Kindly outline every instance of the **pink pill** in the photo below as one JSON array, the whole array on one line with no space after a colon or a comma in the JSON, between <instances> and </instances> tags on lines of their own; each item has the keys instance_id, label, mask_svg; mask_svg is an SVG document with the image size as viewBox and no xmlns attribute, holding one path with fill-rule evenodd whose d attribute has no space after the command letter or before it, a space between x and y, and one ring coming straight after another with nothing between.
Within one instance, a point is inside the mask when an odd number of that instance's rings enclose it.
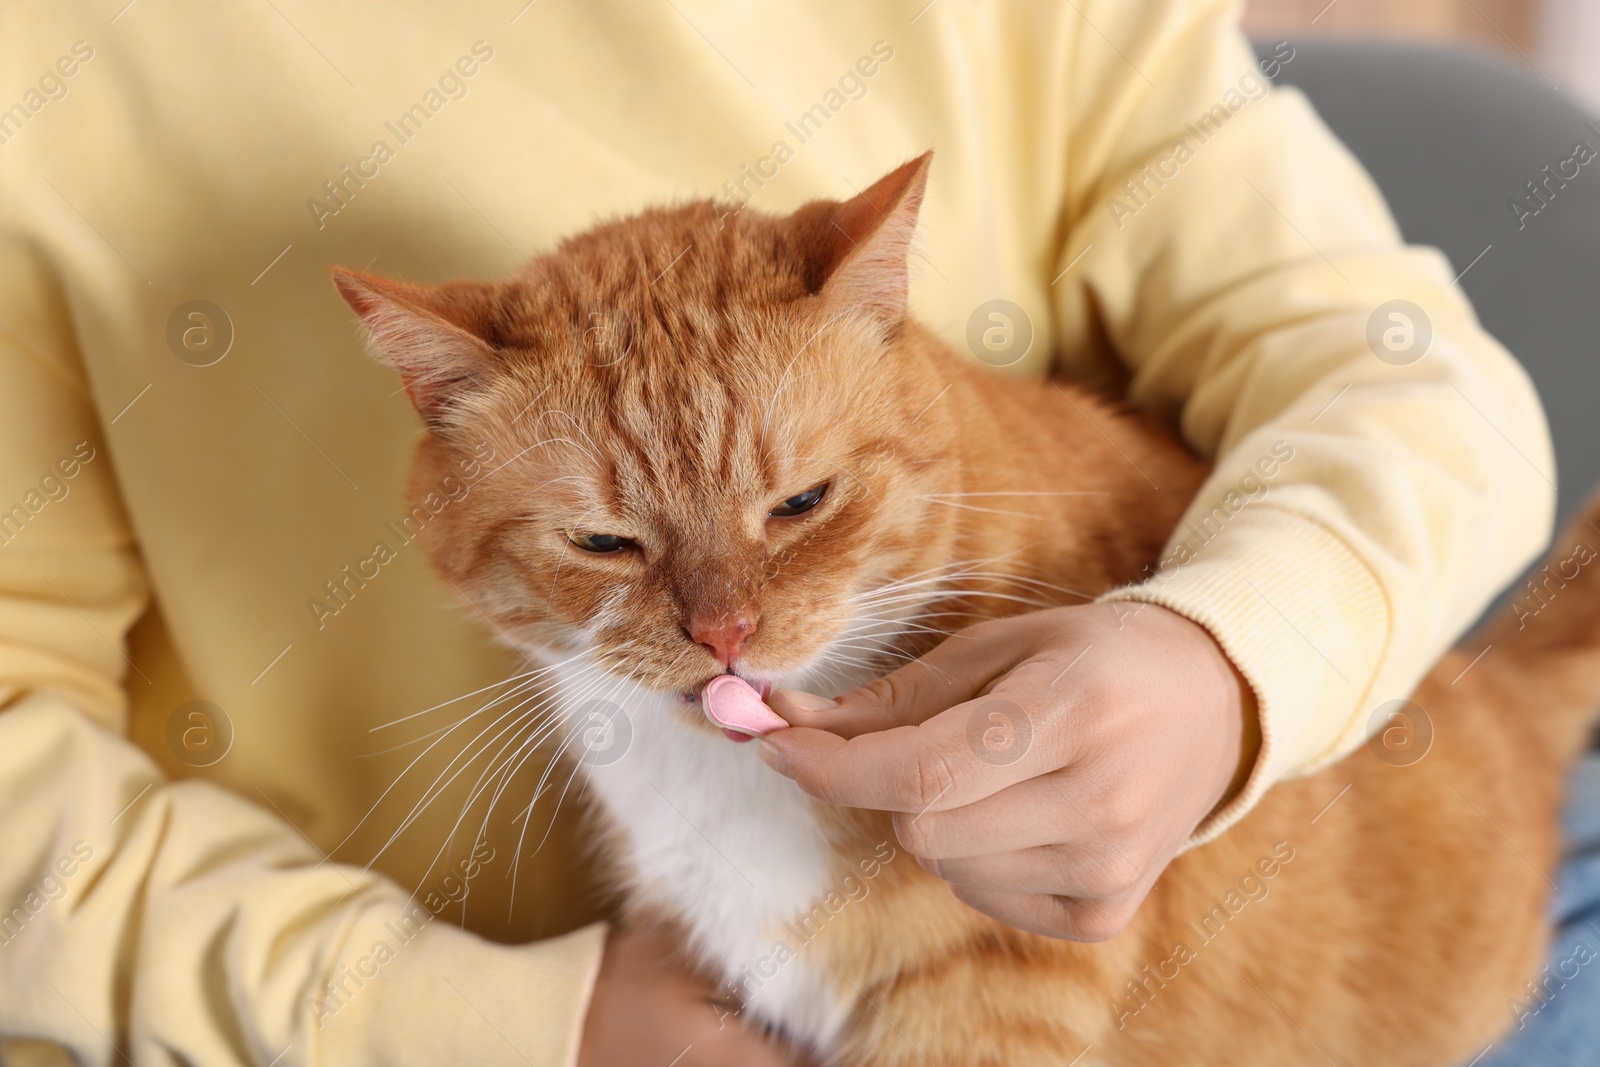
<instances>
[{"instance_id":1,"label":"pink pill","mask_svg":"<svg viewBox=\"0 0 1600 1067\"><path fill-rule=\"evenodd\" d=\"M732 740L744 741L786 728L790 725L769 708L762 700L758 692L742 679L733 675L720 675L706 685L702 693L702 704L707 718L722 729Z\"/></svg>"}]
</instances>

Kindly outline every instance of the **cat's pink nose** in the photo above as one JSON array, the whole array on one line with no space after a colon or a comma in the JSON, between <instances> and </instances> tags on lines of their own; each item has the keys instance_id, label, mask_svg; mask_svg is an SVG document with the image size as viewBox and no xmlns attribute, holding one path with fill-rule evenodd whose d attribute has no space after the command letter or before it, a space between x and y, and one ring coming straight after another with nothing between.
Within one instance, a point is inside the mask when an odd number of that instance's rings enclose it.
<instances>
[{"instance_id":1,"label":"cat's pink nose","mask_svg":"<svg viewBox=\"0 0 1600 1067\"><path fill-rule=\"evenodd\" d=\"M743 612L720 616L710 621L692 621L687 629L692 639L709 650L725 666L731 666L741 653L744 643L757 628L757 619Z\"/></svg>"}]
</instances>

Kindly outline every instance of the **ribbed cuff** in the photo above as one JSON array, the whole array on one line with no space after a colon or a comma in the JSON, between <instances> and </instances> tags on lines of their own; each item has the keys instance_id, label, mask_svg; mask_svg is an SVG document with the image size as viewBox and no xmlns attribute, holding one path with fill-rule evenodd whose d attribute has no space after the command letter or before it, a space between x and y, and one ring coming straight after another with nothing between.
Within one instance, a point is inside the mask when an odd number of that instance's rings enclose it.
<instances>
[{"instance_id":1,"label":"ribbed cuff","mask_svg":"<svg viewBox=\"0 0 1600 1067\"><path fill-rule=\"evenodd\" d=\"M333 1067L431 1067L446 1063L470 1063L478 1067L572 1067L576 1062L585 1017L606 937L605 924L595 924L563 936L516 947L489 942L450 925L423 918L427 911L417 906L410 927L401 919L370 911L345 940L346 950L330 976L335 984L314 996L312 1031L318 1040L317 1062Z\"/></svg>"},{"instance_id":2,"label":"ribbed cuff","mask_svg":"<svg viewBox=\"0 0 1600 1067\"><path fill-rule=\"evenodd\" d=\"M1309 773L1354 749L1366 735L1362 710L1390 642L1391 615L1383 588L1368 566L1344 541L1314 519L1260 501L1230 515L1218 531L1201 524L1202 508L1192 509L1162 557L1166 562L1147 582L1110 591L1100 600L1145 602L1164 606L1207 629L1254 690L1261 728L1260 748L1253 771L1236 797L1201 823L1185 847L1193 847L1216 837L1253 808L1267 788L1281 779Z\"/></svg>"}]
</instances>

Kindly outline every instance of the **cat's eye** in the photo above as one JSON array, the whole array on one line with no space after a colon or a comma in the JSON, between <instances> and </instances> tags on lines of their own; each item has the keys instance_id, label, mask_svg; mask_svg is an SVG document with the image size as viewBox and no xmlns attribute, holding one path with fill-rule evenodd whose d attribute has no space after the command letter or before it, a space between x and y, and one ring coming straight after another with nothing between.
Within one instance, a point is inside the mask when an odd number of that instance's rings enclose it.
<instances>
[{"instance_id":1,"label":"cat's eye","mask_svg":"<svg viewBox=\"0 0 1600 1067\"><path fill-rule=\"evenodd\" d=\"M769 511L770 517L792 517L813 509L823 499L829 484L825 483L799 494L787 498Z\"/></svg>"},{"instance_id":2,"label":"cat's eye","mask_svg":"<svg viewBox=\"0 0 1600 1067\"><path fill-rule=\"evenodd\" d=\"M633 546L635 542L617 535L579 531L569 531L568 538L572 544L586 551L599 554L613 553Z\"/></svg>"}]
</instances>

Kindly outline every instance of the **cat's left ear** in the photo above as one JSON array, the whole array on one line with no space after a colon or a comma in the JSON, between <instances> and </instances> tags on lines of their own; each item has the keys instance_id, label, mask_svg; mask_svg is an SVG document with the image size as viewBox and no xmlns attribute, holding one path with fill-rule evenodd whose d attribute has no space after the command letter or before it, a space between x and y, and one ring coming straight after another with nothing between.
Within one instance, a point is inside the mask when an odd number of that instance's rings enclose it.
<instances>
[{"instance_id":1,"label":"cat's left ear","mask_svg":"<svg viewBox=\"0 0 1600 1067\"><path fill-rule=\"evenodd\" d=\"M830 314L859 308L878 320L886 328L894 328L906 315L908 287L908 256L925 190L932 155L931 151L896 168L855 197L845 202L807 205L797 212L796 220L809 235L814 267L821 282L817 291Z\"/></svg>"},{"instance_id":2,"label":"cat's left ear","mask_svg":"<svg viewBox=\"0 0 1600 1067\"><path fill-rule=\"evenodd\" d=\"M449 400L472 383L494 361L494 349L479 336L485 304L483 287L459 282L433 289L337 268L330 275L340 294L361 319L372 355L397 370L415 406L426 422L435 426Z\"/></svg>"}]
</instances>

